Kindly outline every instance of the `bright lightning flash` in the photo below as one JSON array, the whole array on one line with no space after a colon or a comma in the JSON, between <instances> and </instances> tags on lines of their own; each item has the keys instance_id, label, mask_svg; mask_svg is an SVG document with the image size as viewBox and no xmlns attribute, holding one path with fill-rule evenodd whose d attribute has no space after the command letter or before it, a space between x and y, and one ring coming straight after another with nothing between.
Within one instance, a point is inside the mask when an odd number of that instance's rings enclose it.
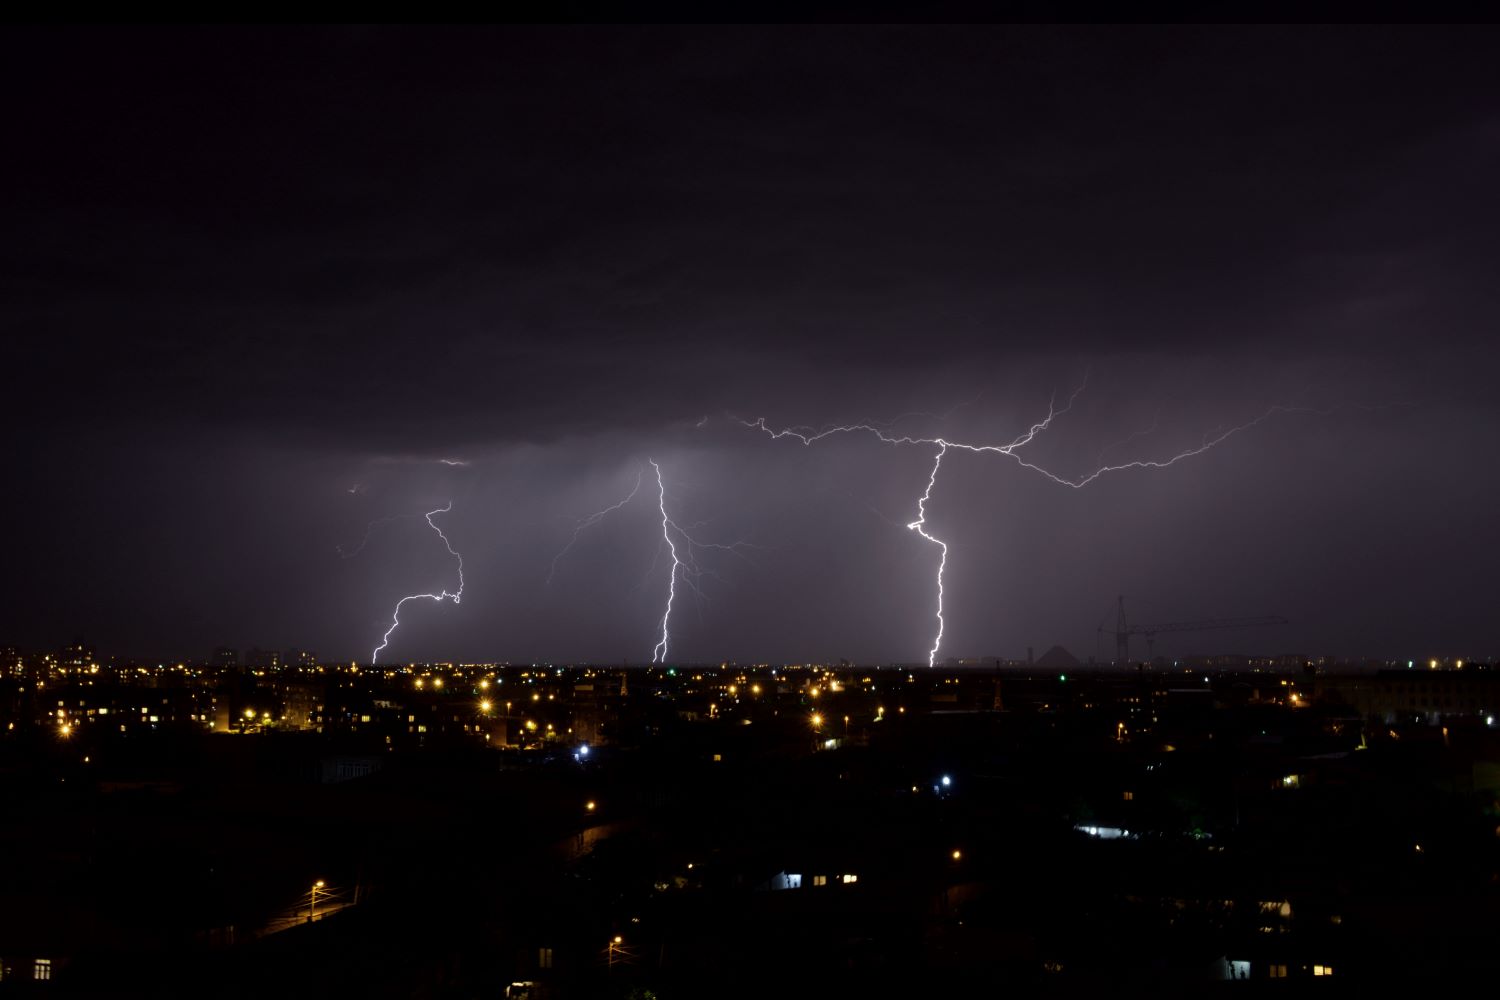
<instances>
[{"instance_id":1,"label":"bright lightning flash","mask_svg":"<svg viewBox=\"0 0 1500 1000\"><path fill-rule=\"evenodd\" d=\"M918 502L918 518L907 525L908 529L915 531L925 539L939 546L941 550L940 560L936 578L937 584L937 633L932 647L929 653L929 666L934 665L936 656L942 641L944 629L943 606L943 578L948 552L947 544L929 533L926 528L926 506L931 498L943 457L946 452L946 445L940 445L934 461L925 492Z\"/></svg>"},{"instance_id":2,"label":"bright lightning flash","mask_svg":"<svg viewBox=\"0 0 1500 1000\"><path fill-rule=\"evenodd\" d=\"M917 504L918 517L906 526L942 549L937 575L937 633L928 658L929 665L934 665L944 635L943 600L943 578L948 552L947 544L929 533L926 524L927 505L931 498L943 459L950 449L972 453L1004 456L1060 485L1079 490L1105 474L1132 469L1161 469L1206 452L1233 436L1256 426L1275 415L1296 412L1320 412L1306 407L1275 405L1251 420L1206 434L1199 443L1164 459L1135 460L1111 464L1101 463L1089 472L1073 477L1057 474L1028 460L1018 452L1050 427L1055 418L1068 411L1086 384L1086 380L1069 397L1062 408L1055 407L1055 398L1049 405L1047 415L1011 441L1001 444L979 444L953 441L943 437L925 437L892 434L889 424L883 425L873 422L817 428L795 427L772 429L763 417L754 421L732 418L743 426L760 430L774 439L792 438L807 446L836 434L868 433L887 445L935 445L938 449L925 490ZM1143 434L1136 434L1118 444L1123 444Z\"/></svg>"},{"instance_id":3,"label":"bright lightning flash","mask_svg":"<svg viewBox=\"0 0 1500 1000\"><path fill-rule=\"evenodd\" d=\"M463 560L461 555L454 549L449 539L433 519L435 515L450 512L452 507L451 499L446 506L429 512L425 516L426 521L443 542L447 550L457 560L458 589L450 593L446 588L437 593L423 593L408 595L398 601L393 612L393 621L382 637L382 642L372 651L371 664L378 664L378 656L388 646L391 636L400 625L400 612L403 605L412 600L425 599L440 603L446 599L451 599L455 605L460 604L464 588Z\"/></svg>"},{"instance_id":4,"label":"bright lightning flash","mask_svg":"<svg viewBox=\"0 0 1500 1000\"><path fill-rule=\"evenodd\" d=\"M676 594L676 579L682 564L672 537L672 529L674 524L666 511L665 502L665 488L660 467L655 461L647 459L655 471L659 489L659 507L661 511L663 536L672 556L672 564L669 579L669 592L661 624L661 637L653 650L653 663L664 662L668 653L670 634L669 628L671 614Z\"/></svg>"},{"instance_id":5,"label":"bright lightning flash","mask_svg":"<svg viewBox=\"0 0 1500 1000\"><path fill-rule=\"evenodd\" d=\"M668 655L670 643L670 621L677 594L678 578L701 599L705 597L698 581L705 572L697 562L697 551L703 549L715 549L743 556L743 549L751 547L747 542L738 542L727 544L700 542L671 518L666 509L666 493L661 466L652 459L648 459L655 472L658 485L659 508L662 519L662 535L672 559L667 601L661 621L661 636L653 649L652 663L665 663Z\"/></svg>"}]
</instances>

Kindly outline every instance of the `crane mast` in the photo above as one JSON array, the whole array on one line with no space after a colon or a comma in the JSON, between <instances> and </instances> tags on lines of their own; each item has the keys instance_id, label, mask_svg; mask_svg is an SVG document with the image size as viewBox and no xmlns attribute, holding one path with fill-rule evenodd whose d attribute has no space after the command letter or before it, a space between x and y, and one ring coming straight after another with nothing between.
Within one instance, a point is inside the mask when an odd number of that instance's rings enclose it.
<instances>
[{"instance_id":1,"label":"crane mast","mask_svg":"<svg viewBox=\"0 0 1500 1000\"><path fill-rule=\"evenodd\" d=\"M1280 616L1267 616L1203 619L1199 620L1142 625L1130 625L1127 620L1122 594L1118 599L1116 627L1113 631L1099 627L1100 634L1113 634L1116 640L1117 660L1123 664L1130 661L1129 642L1131 636L1141 636L1146 639L1149 659L1154 649L1154 638L1159 633L1204 631L1216 629L1256 627L1287 624L1288 620Z\"/></svg>"}]
</instances>

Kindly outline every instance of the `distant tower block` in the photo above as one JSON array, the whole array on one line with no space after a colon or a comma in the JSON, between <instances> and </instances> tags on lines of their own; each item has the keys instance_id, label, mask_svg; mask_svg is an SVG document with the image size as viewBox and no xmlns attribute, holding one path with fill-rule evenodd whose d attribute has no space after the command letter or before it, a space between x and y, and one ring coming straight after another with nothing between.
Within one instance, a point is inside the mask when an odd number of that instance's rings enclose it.
<instances>
[{"instance_id":1,"label":"distant tower block","mask_svg":"<svg viewBox=\"0 0 1500 1000\"><path fill-rule=\"evenodd\" d=\"M1033 647L1027 646L1027 665L1029 667L1034 665L1034 654Z\"/></svg>"},{"instance_id":2,"label":"distant tower block","mask_svg":"<svg viewBox=\"0 0 1500 1000\"><path fill-rule=\"evenodd\" d=\"M621 670L620 681L619 696L623 698L628 695L628 671Z\"/></svg>"},{"instance_id":3,"label":"distant tower block","mask_svg":"<svg viewBox=\"0 0 1500 1000\"><path fill-rule=\"evenodd\" d=\"M992 710L998 712L1003 711L1001 668L1001 661L997 659L995 663L995 678Z\"/></svg>"}]
</instances>

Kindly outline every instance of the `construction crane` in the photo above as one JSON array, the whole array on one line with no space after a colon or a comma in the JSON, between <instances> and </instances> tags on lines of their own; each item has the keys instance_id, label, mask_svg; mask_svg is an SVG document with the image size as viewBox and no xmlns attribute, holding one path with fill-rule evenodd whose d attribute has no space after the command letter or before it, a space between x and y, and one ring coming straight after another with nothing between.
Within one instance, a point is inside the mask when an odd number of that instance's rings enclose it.
<instances>
[{"instance_id":1,"label":"construction crane","mask_svg":"<svg viewBox=\"0 0 1500 1000\"><path fill-rule=\"evenodd\" d=\"M1128 625L1122 596L1119 596L1116 630L1109 630L1099 627L1099 635L1112 634L1116 637L1117 660L1122 663L1130 662L1129 640L1132 635L1144 636L1147 643L1149 660L1154 652L1154 640L1157 633L1178 632L1191 632L1229 628L1242 628L1286 624L1288 620L1279 616L1270 616L1227 618L1214 618L1192 621L1144 625Z\"/></svg>"}]
</instances>

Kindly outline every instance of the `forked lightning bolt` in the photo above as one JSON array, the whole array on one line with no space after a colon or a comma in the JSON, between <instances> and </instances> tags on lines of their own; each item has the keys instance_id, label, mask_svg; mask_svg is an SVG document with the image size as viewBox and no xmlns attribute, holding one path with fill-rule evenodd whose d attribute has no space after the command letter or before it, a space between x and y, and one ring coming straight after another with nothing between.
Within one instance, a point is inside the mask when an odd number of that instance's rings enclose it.
<instances>
[{"instance_id":1,"label":"forked lightning bolt","mask_svg":"<svg viewBox=\"0 0 1500 1000\"><path fill-rule=\"evenodd\" d=\"M449 539L433 519L435 515L450 512L452 507L451 499L446 506L429 512L425 516L426 521L443 542L447 550L455 559L457 563L458 586L456 591L449 592L446 588L437 593L423 593L408 595L399 600L394 609L392 623L383 635L382 640L372 653L371 664L377 664L379 654L388 646L391 636L400 625L400 611L406 602L421 599L425 599L440 603L444 600L451 599L455 605L460 603L464 588L463 560L461 555L454 549Z\"/></svg>"},{"instance_id":2,"label":"forked lightning bolt","mask_svg":"<svg viewBox=\"0 0 1500 1000\"><path fill-rule=\"evenodd\" d=\"M697 562L697 549L715 549L743 556L743 549L751 547L746 541L727 544L700 542L671 518L667 511L664 479L660 465L652 459L648 459L656 474L663 539L669 551L672 561L667 599L660 626L660 638L653 649L652 663L665 663L668 656L671 636L670 621L677 594L677 586L679 579L701 598L705 597L697 581L705 572Z\"/></svg>"},{"instance_id":3,"label":"forked lightning bolt","mask_svg":"<svg viewBox=\"0 0 1500 1000\"><path fill-rule=\"evenodd\" d=\"M644 468L640 467L635 484L628 496L618 502L578 520L575 524L572 535L566 545L554 556L545 584L550 585L556 573L558 563L576 543L581 532L603 520L607 515L627 505L638 494L643 476Z\"/></svg>"},{"instance_id":4,"label":"forked lightning bolt","mask_svg":"<svg viewBox=\"0 0 1500 1000\"><path fill-rule=\"evenodd\" d=\"M944 456L951 450L1004 456L1060 485L1080 489L1107 473L1133 469L1160 469L1206 452L1231 437L1254 427L1277 414L1296 412L1321 412L1306 407L1275 405L1251 420L1206 434L1199 443L1164 459L1135 460L1111 464L1100 463L1089 472L1072 477L1058 474L1028 460L1019 451L1049 428L1056 417L1068 411L1085 386L1079 385L1061 408L1050 402L1046 416L1009 442L1001 444L979 444L950 440L944 437L924 437L891 433L889 427L872 421L857 424L828 426L818 429L806 427L770 428L763 417L753 421L733 418L743 426L760 430L774 439L791 438L809 446L825 438L840 434L866 433L889 445L934 446L938 449L925 490L918 502L918 517L906 526L942 549L937 575L937 633L928 658L929 665L935 664L944 634L943 601L943 578L948 552L947 544L927 531L926 514Z\"/></svg>"}]
</instances>

